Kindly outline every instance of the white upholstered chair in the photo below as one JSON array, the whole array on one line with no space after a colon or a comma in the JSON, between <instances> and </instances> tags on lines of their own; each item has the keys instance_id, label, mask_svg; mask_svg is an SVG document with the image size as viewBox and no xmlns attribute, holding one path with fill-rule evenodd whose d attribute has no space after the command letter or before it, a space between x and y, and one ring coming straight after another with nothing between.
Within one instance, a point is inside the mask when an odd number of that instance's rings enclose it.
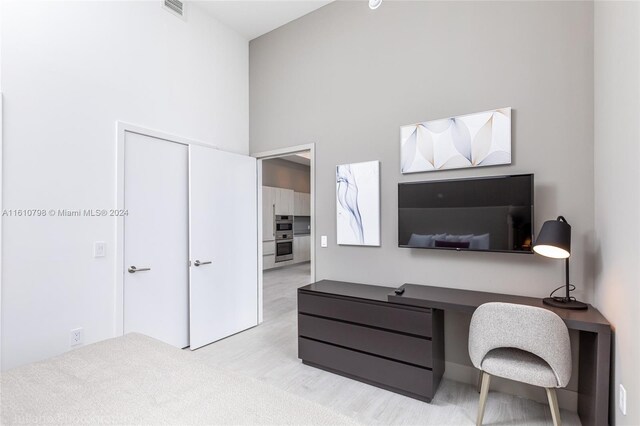
<instances>
[{"instance_id":1,"label":"white upholstered chair","mask_svg":"<svg viewBox=\"0 0 640 426\"><path fill-rule=\"evenodd\" d=\"M558 403L555 388L566 387L571 375L571 351L568 330L562 319L551 311L535 307L504 303L486 303L477 308L472 317L469 336L469 353L473 365L481 371L481 383L480 400L476 425L481 425L488 393L491 375L546 388L554 426L561 425Z\"/></svg>"}]
</instances>

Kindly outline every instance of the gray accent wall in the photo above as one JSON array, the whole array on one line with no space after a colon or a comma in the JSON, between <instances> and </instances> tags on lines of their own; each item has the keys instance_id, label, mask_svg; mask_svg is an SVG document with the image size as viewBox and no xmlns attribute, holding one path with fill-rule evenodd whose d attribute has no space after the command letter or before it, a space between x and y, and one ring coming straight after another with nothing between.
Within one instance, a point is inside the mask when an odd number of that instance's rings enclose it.
<instances>
[{"instance_id":1,"label":"gray accent wall","mask_svg":"<svg viewBox=\"0 0 640 426\"><path fill-rule=\"evenodd\" d=\"M593 182L593 4L578 2L387 2L374 12L361 2L335 2L250 42L250 151L257 152L312 142L316 143L317 234L329 236L329 247L317 249L317 277L393 286L408 282L539 296L543 296L563 282L563 262L532 255L426 251L397 248L397 182L535 172L535 226L538 231L544 220L563 214L573 226L572 278L578 287L577 297L592 300ZM399 126L411 123L507 106L513 107L513 165L506 166L400 175ZM335 165L370 160L381 160L382 246L378 248L336 246L335 199Z\"/></svg>"},{"instance_id":2,"label":"gray accent wall","mask_svg":"<svg viewBox=\"0 0 640 426\"><path fill-rule=\"evenodd\" d=\"M563 214L573 226L571 273L577 297L591 303L593 295L594 184L593 91L593 3L587 2L386 2L374 12L363 2L337 1L250 42L250 150L259 152L308 143L316 143L316 277L398 287L406 282L542 297L564 282L563 262L534 255L424 250L397 248L397 186L399 182L523 173L535 173L535 227L537 232L544 221ZM416 122L513 106L513 165L404 175L400 173L399 126ZM336 246L335 165L370 160L381 160L381 248ZM466 347L459 334L447 340L447 361L469 365ZM457 327L467 332L458 320L447 323L448 337ZM320 248L320 235L328 235L328 248Z\"/></svg>"}]
</instances>

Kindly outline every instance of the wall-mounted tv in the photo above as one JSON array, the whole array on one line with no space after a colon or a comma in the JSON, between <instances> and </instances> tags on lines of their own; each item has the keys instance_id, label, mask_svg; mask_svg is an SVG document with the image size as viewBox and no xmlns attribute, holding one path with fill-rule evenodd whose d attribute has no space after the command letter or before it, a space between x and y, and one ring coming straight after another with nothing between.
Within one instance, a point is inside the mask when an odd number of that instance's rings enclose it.
<instances>
[{"instance_id":1,"label":"wall-mounted tv","mask_svg":"<svg viewBox=\"0 0 640 426\"><path fill-rule=\"evenodd\" d=\"M400 247L430 249L485 251L524 253L532 253L533 225L534 174L515 175L436 181L402 183L398 184L398 238Z\"/></svg>"}]
</instances>

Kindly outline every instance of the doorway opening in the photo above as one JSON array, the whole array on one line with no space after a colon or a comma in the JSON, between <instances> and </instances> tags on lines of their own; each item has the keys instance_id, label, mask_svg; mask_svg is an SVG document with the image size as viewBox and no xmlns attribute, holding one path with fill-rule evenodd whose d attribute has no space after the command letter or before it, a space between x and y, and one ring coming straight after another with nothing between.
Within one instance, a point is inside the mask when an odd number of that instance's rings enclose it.
<instances>
[{"instance_id":1,"label":"doorway opening","mask_svg":"<svg viewBox=\"0 0 640 426\"><path fill-rule=\"evenodd\" d=\"M303 145L255 155L258 159L259 233L261 241L259 259L259 321L268 320L286 313L294 306L298 288L315 281L314 161L314 145Z\"/></svg>"}]
</instances>

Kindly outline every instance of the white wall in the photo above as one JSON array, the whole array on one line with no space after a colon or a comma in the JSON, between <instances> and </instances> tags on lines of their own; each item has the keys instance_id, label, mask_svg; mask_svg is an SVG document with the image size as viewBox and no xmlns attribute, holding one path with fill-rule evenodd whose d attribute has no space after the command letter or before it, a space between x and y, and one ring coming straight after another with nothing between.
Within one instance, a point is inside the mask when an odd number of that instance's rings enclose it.
<instances>
[{"instance_id":1,"label":"white wall","mask_svg":"<svg viewBox=\"0 0 640 426\"><path fill-rule=\"evenodd\" d=\"M612 324L614 331L612 394L614 404L610 407L614 420L611 424L626 425L640 425L640 236L640 124L640 2L599 2L595 6L594 15L595 149L595 225L596 233L595 304ZM619 408L618 384L623 384L627 391L627 415L623 416Z\"/></svg>"},{"instance_id":2,"label":"white wall","mask_svg":"<svg viewBox=\"0 0 640 426\"><path fill-rule=\"evenodd\" d=\"M115 207L116 119L213 144L230 151L248 154L248 41L192 6L186 22L161 9L161 2L45 2L3 1L1 89L4 93L4 209L90 209ZM69 349L69 331L83 326L86 344L114 336L114 252L115 222L112 218L4 217L2 284L2 369L9 368L61 353ZM107 258L93 259L91 246L95 240L107 241Z\"/></svg>"}]
</instances>

